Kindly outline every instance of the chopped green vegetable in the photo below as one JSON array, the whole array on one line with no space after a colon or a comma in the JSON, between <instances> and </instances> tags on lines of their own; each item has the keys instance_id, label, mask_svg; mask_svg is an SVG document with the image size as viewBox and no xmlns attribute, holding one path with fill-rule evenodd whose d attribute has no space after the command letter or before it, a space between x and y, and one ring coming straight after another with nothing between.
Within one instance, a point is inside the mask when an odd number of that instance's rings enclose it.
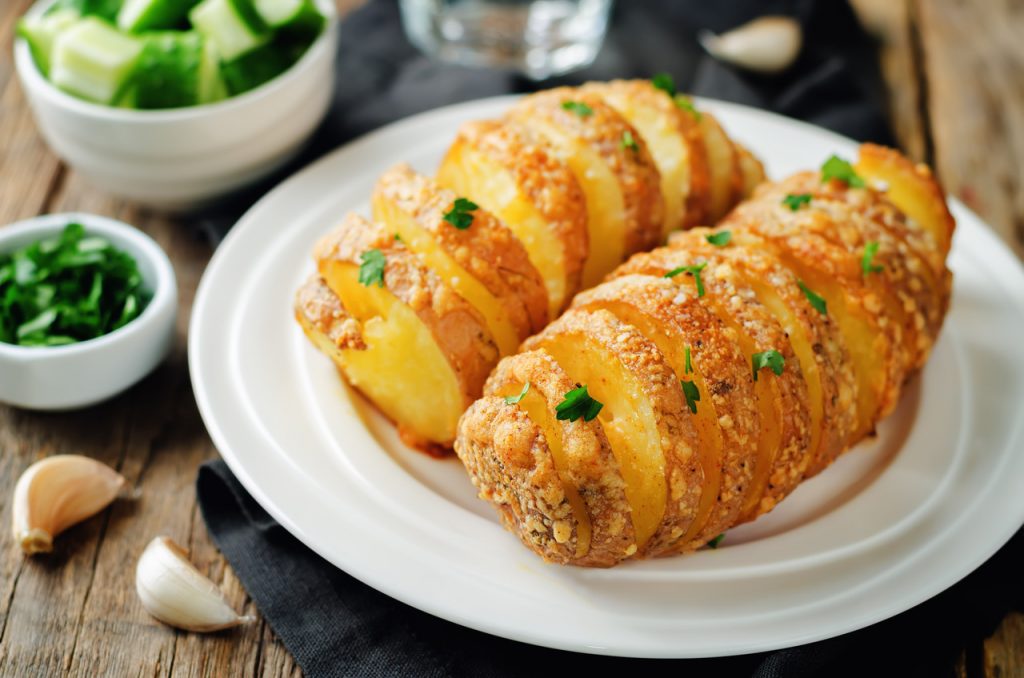
<instances>
[{"instance_id":1,"label":"chopped green vegetable","mask_svg":"<svg viewBox=\"0 0 1024 678\"><path fill-rule=\"evenodd\" d=\"M814 292L802 281L798 281L798 285L814 309L823 315L827 315L827 305L826 300Z\"/></svg>"},{"instance_id":2,"label":"chopped green vegetable","mask_svg":"<svg viewBox=\"0 0 1024 678\"><path fill-rule=\"evenodd\" d=\"M703 297L705 293L705 289L701 277L701 271L708 266L706 262L701 264L678 267L666 273L663 277L668 278L672 278L681 273L686 273L694 277L698 296L698 298Z\"/></svg>"},{"instance_id":3,"label":"chopped green vegetable","mask_svg":"<svg viewBox=\"0 0 1024 678\"><path fill-rule=\"evenodd\" d=\"M689 346L685 346L685 357L684 374L690 374L693 372L691 360L691 350Z\"/></svg>"},{"instance_id":4,"label":"chopped green vegetable","mask_svg":"<svg viewBox=\"0 0 1024 678\"><path fill-rule=\"evenodd\" d=\"M717 247L725 247L731 240L732 235L730 230L724 230L705 236L707 242Z\"/></svg>"},{"instance_id":5,"label":"chopped green vegetable","mask_svg":"<svg viewBox=\"0 0 1024 678\"><path fill-rule=\"evenodd\" d=\"M582 385L566 393L562 402L556 406L556 419L561 420L575 421L581 417L588 422L594 419L603 408L603 404L591 397L588 393L586 385Z\"/></svg>"},{"instance_id":6,"label":"chopped green vegetable","mask_svg":"<svg viewBox=\"0 0 1024 678\"><path fill-rule=\"evenodd\" d=\"M313 0L252 0L254 8L265 24L273 28L280 28L299 29L319 34L325 20L323 16L316 7Z\"/></svg>"},{"instance_id":7,"label":"chopped green vegetable","mask_svg":"<svg viewBox=\"0 0 1024 678\"><path fill-rule=\"evenodd\" d=\"M593 109L585 103L568 100L562 102L561 107L566 110L574 113L580 117L583 118L587 117L593 114Z\"/></svg>"},{"instance_id":8,"label":"chopped green vegetable","mask_svg":"<svg viewBox=\"0 0 1024 678\"><path fill-rule=\"evenodd\" d=\"M698 123L702 118L702 113L698 110L696 108L691 99L682 94L676 94L673 98L675 104L679 108L690 113Z\"/></svg>"},{"instance_id":9,"label":"chopped green vegetable","mask_svg":"<svg viewBox=\"0 0 1024 678\"><path fill-rule=\"evenodd\" d=\"M772 350L756 353L752 355L753 377L754 381L758 381L758 374L760 370L766 367L772 370L777 376L781 376L784 368L784 357L778 351Z\"/></svg>"},{"instance_id":10,"label":"chopped green vegetable","mask_svg":"<svg viewBox=\"0 0 1024 678\"><path fill-rule=\"evenodd\" d=\"M58 0L46 10L47 15L70 9L80 16L94 16L102 19L110 23L114 23L124 0Z\"/></svg>"},{"instance_id":11,"label":"chopped green vegetable","mask_svg":"<svg viewBox=\"0 0 1024 678\"><path fill-rule=\"evenodd\" d=\"M270 41L272 34L251 4L251 0L203 0L189 12L189 18L194 28L214 43L221 58L224 62L230 62Z\"/></svg>"},{"instance_id":12,"label":"chopped green vegetable","mask_svg":"<svg viewBox=\"0 0 1024 678\"><path fill-rule=\"evenodd\" d=\"M81 224L69 223L58 236L43 239L8 254L0 254L0 342L29 346L53 346L83 341L104 335L130 322L143 311L149 299L136 263L130 255L115 248L104 238L86 235Z\"/></svg>"},{"instance_id":13,"label":"chopped green vegetable","mask_svg":"<svg viewBox=\"0 0 1024 678\"><path fill-rule=\"evenodd\" d=\"M124 31L139 33L148 30L173 29L178 27L186 17L190 9L197 4L198 0L124 0L117 14L117 27Z\"/></svg>"},{"instance_id":14,"label":"chopped green vegetable","mask_svg":"<svg viewBox=\"0 0 1024 678\"><path fill-rule=\"evenodd\" d=\"M87 17L78 21L58 34L55 39L51 56L50 78L54 85L78 97L102 104L111 104L120 96L130 83L143 48L141 41L120 32L107 23L95 17Z\"/></svg>"},{"instance_id":15,"label":"chopped green vegetable","mask_svg":"<svg viewBox=\"0 0 1024 678\"><path fill-rule=\"evenodd\" d=\"M862 188L866 185L864 181L855 171L853 167L850 163L833 154L823 165L821 169L821 179L823 183L833 179L844 182L850 187L857 188Z\"/></svg>"},{"instance_id":16,"label":"chopped green vegetable","mask_svg":"<svg viewBox=\"0 0 1024 678\"><path fill-rule=\"evenodd\" d=\"M358 282L367 287L376 284L380 287L384 287L384 274L386 259L383 253L378 249L369 249L360 256L360 264L358 276Z\"/></svg>"},{"instance_id":17,"label":"chopped green vegetable","mask_svg":"<svg viewBox=\"0 0 1024 678\"><path fill-rule=\"evenodd\" d=\"M866 275L870 273L877 273L884 270L884 266L872 263L875 255L876 255L880 245L878 241L872 241L865 244L861 262L862 272Z\"/></svg>"},{"instance_id":18,"label":"chopped green vegetable","mask_svg":"<svg viewBox=\"0 0 1024 678\"><path fill-rule=\"evenodd\" d=\"M790 208L794 212L799 210L801 206L811 203L812 195L808 193L803 194L787 194L782 201L782 203Z\"/></svg>"},{"instance_id":19,"label":"chopped green vegetable","mask_svg":"<svg viewBox=\"0 0 1024 678\"><path fill-rule=\"evenodd\" d=\"M472 211L479 209L479 206L466 198L457 198L454 202L453 207L442 218L459 230L464 230L469 228L473 221L473 216Z\"/></svg>"},{"instance_id":20,"label":"chopped green vegetable","mask_svg":"<svg viewBox=\"0 0 1024 678\"><path fill-rule=\"evenodd\" d=\"M725 533L721 533L707 543L707 546L712 549L717 549L725 537Z\"/></svg>"},{"instance_id":21,"label":"chopped green vegetable","mask_svg":"<svg viewBox=\"0 0 1024 678\"><path fill-rule=\"evenodd\" d=\"M28 44L34 61L42 74L48 77L50 72L51 56L56 36L78 21L81 15L77 9L69 8L61 8L56 11L48 12L41 16L23 18L18 22L17 32Z\"/></svg>"},{"instance_id":22,"label":"chopped green vegetable","mask_svg":"<svg viewBox=\"0 0 1024 678\"><path fill-rule=\"evenodd\" d=\"M630 130L625 130L622 135L621 146L625 149L629 149L635 152L639 152L640 149Z\"/></svg>"},{"instance_id":23,"label":"chopped green vegetable","mask_svg":"<svg viewBox=\"0 0 1024 678\"><path fill-rule=\"evenodd\" d=\"M135 106L142 109L159 109L191 106L223 99L227 93L220 71L218 58L212 43L197 32L164 31L149 33L144 36L145 45L139 63L135 80Z\"/></svg>"},{"instance_id":24,"label":"chopped green vegetable","mask_svg":"<svg viewBox=\"0 0 1024 678\"><path fill-rule=\"evenodd\" d=\"M510 405L519 403L522 399L527 393L530 387L530 382L526 381L521 391L518 395L510 396L506 396L504 400L506 404Z\"/></svg>"},{"instance_id":25,"label":"chopped green vegetable","mask_svg":"<svg viewBox=\"0 0 1024 678\"><path fill-rule=\"evenodd\" d=\"M651 79L651 84L656 88L663 91L671 97L675 95L676 89L673 76L665 72L654 75Z\"/></svg>"},{"instance_id":26,"label":"chopped green vegetable","mask_svg":"<svg viewBox=\"0 0 1024 678\"><path fill-rule=\"evenodd\" d=\"M699 389L693 381L681 381L682 388L687 405L693 414L697 414L697 402L699 402L701 398Z\"/></svg>"}]
</instances>

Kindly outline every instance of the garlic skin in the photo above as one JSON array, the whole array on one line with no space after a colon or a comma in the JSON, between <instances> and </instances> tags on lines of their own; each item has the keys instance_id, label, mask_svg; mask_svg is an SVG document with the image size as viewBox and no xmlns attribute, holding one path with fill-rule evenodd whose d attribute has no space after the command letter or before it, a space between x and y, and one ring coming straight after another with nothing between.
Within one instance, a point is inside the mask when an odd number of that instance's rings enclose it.
<instances>
[{"instance_id":1,"label":"garlic skin","mask_svg":"<svg viewBox=\"0 0 1024 678\"><path fill-rule=\"evenodd\" d=\"M751 71L766 73L780 72L790 66L799 53L802 45L802 30L800 24L792 18L780 16L765 16L719 35L703 30L698 36L698 40L707 52L717 59Z\"/></svg>"},{"instance_id":2,"label":"garlic skin","mask_svg":"<svg viewBox=\"0 0 1024 678\"><path fill-rule=\"evenodd\" d=\"M93 459L77 455L55 455L32 464L20 477L15 487L12 510L14 539L26 554L51 552L55 536L69 527L101 511L115 499L125 484L125 479L111 468Z\"/></svg>"},{"instance_id":3,"label":"garlic skin","mask_svg":"<svg viewBox=\"0 0 1024 678\"><path fill-rule=\"evenodd\" d=\"M254 617L238 615L228 603L221 592L213 582L199 572L187 558L187 553L169 537L161 536L152 540L144 551L136 567L136 591L144 607L149 614L165 624L189 631L206 632L226 629L254 621Z\"/></svg>"}]
</instances>

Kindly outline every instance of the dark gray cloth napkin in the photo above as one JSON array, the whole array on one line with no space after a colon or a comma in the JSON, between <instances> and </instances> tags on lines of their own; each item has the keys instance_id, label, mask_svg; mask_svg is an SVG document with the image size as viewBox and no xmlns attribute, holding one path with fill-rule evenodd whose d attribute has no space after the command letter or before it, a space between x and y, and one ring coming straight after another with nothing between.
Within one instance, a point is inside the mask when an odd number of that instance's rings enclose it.
<instances>
[{"instance_id":1,"label":"dark gray cloth napkin","mask_svg":"<svg viewBox=\"0 0 1024 678\"><path fill-rule=\"evenodd\" d=\"M709 660L671 661L628 660L575 654L529 646L489 636L427 615L373 590L321 559L282 528L249 496L222 461L205 464L197 481L198 499L210 533L267 620L308 676L423 676L443 678L578 675L604 669L654 675L776 676L947 675L961 647L989 634L1007 610L1024 607L1024 590L1019 575L1024 568L1024 534L1020 534L977 572L943 594L895 618L855 633L810 645L764 654ZM542 86L670 72L685 91L768 109L826 127L857 139L892 143L883 115L883 92L872 47L845 2L739 0L735 2L619 0L605 46L591 68ZM216 243L244 209L284 175L354 137L407 115L459 101L535 89L538 85L514 75L434 63L421 55L403 37L394 1L377 0L348 16L342 26L333 109L302 157L285 171L199 217L205 234ZM806 45L796 64L783 75L768 77L740 73L705 56L695 44L696 29L726 30L756 16L775 13L798 17L805 29Z\"/></svg>"}]
</instances>

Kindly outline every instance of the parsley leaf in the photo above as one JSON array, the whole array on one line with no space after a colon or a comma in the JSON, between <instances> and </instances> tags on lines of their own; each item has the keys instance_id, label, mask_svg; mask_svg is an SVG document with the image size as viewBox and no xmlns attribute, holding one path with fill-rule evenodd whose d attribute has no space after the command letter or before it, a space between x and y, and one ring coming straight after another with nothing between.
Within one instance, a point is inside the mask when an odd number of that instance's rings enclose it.
<instances>
[{"instance_id":1,"label":"parsley leaf","mask_svg":"<svg viewBox=\"0 0 1024 678\"><path fill-rule=\"evenodd\" d=\"M707 543L707 546L712 549L717 549L725 537L725 533L721 533Z\"/></svg>"},{"instance_id":2,"label":"parsley leaf","mask_svg":"<svg viewBox=\"0 0 1024 678\"><path fill-rule=\"evenodd\" d=\"M473 216L472 211L479 209L478 205L467 199L463 198L457 198L452 207L442 218L459 230L464 230L469 228L473 221Z\"/></svg>"},{"instance_id":3,"label":"parsley leaf","mask_svg":"<svg viewBox=\"0 0 1024 678\"><path fill-rule=\"evenodd\" d=\"M701 277L701 271L707 266L707 262L697 265L684 266L676 268L666 273L663 277L668 278L672 278L681 273L686 273L694 276L698 297L699 298L704 296L705 290Z\"/></svg>"},{"instance_id":4,"label":"parsley leaf","mask_svg":"<svg viewBox=\"0 0 1024 678\"><path fill-rule=\"evenodd\" d=\"M875 241L866 243L861 261L862 272L866 275L870 273L877 273L885 269L882 265L873 264L873 259L879 248L879 242Z\"/></svg>"},{"instance_id":5,"label":"parsley leaf","mask_svg":"<svg viewBox=\"0 0 1024 678\"><path fill-rule=\"evenodd\" d=\"M766 367L772 370L777 376L781 376L784 368L784 358L781 353L774 350L763 351L752 355L753 377L754 381L758 380L758 371Z\"/></svg>"},{"instance_id":6,"label":"parsley leaf","mask_svg":"<svg viewBox=\"0 0 1024 678\"><path fill-rule=\"evenodd\" d=\"M696 109L691 99L690 99L682 94L676 94L673 98L675 104L679 108L690 113L698 123L702 118L702 113Z\"/></svg>"},{"instance_id":7,"label":"parsley leaf","mask_svg":"<svg viewBox=\"0 0 1024 678\"><path fill-rule=\"evenodd\" d=\"M593 420L603 408L603 404L589 396L586 385L582 385L566 393L562 402L556 406L556 419L563 420L575 421L582 417L587 422Z\"/></svg>"},{"instance_id":8,"label":"parsley leaf","mask_svg":"<svg viewBox=\"0 0 1024 678\"><path fill-rule=\"evenodd\" d=\"M862 188L866 185L864 181L855 171L853 167L850 163L833 154L823 165L821 169L821 179L823 183L833 179L844 182L850 187L855 188Z\"/></svg>"},{"instance_id":9,"label":"parsley leaf","mask_svg":"<svg viewBox=\"0 0 1024 678\"><path fill-rule=\"evenodd\" d=\"M376 284L380 287L384 287L384 273L386 260L384 254L378 249L370 249L363 253L360 258L361 262L359 269L358 282L367 287Z\"/></svg>"},{"instance_id":10,"label":"parsley leaf","mask_svg":"<svg viewBox=\"0 0 1024 678\"><path fill-rule=\"evenodd\" d=\"M798 285L814 309L823 315L827 315L827 305L826 300L814 292L802 281L798 281Z\"/></svg>"},{"instance_id":11,"label":"parsley leaf","mask_svg":"<svg viewBox=\"0 0 1024 678\"><path fill-rule=\"evenodd\" d=\"M801 206L811 203L812 195L808 193L803 194L788 194L783 198L782 203L790 208L794 212L799 210Z\"/></svg>"},{"instance_id":12,"label":"parsley leaf","mask_svg":"<svg viewBox=\"0 0 1024 678\"><path fill-rule=\"evenodd\" d=\"M630 149L635 152L639 152L640 149L630 130L625 130L623 133L621 143L622 148L626 149Z\"/></svg>"},{"instance_id":13,"label":"parsley leaf","mask_svg":"<svg viewBox=\"0 0 1024 678\"><path fill-rule=\"evenodd\" d=\"M503 397L506 404L510 405L519 403L522 399L527 393L530 388L530 382L526 381L521 391L518 395Z\"/></svg>"},{"instance_id":14,"label":"parsley leaf","mask_svg":"<svg viewBox=\"0 0 1024 678\"><path fill-rule=\"evenodd\" d=\"M585 103L570 100L562 101L561 107L565 110L570 111L582 118L588 117L593 114L593 109Z\"/></svg>"},{"instance_id":15,"label":"parsley leaf","mask_svg":"<svg viewBox=\"0 0 1024 678\"><path fill-rule=\"evenodd\" d=\"M676 89L673 76L665 72L654 75L651 79L651 83L655 88L663 91L671 97L675 95Z\"/></svg>"},{"instance_id":16,"label":"parsley leaf","mask_svg":"<svg viewBox=\"0 0 1024 678\"><path fill-rule=\"evenodd\" d=\"M689 346L685 346L685 363L684 368L685 374L689 374L693 372L691 360L691 350Z\"/></svg>"},{"instance_id":17,"label":"parsley leaf","mask_svg":"<svg viewBox=\"0 0 1024 678\"><path fill-rule=\"evenodd\" d=\"M731 241L732 233L728 230L724 230L705 236L708 243L717 247L724 247Z\"/></svg>"},{"instance_id":18,"label":"parsley leaf","mask_svg":"<svg viewBox=\"0 0 1024 678\"><path fill-rule=\"evenodd\" d=\"M696 384L692 381L681 381L682 389L685 397L686 403L692 413L696 415L697 409L697 403L701 399L699 390Z\"/></svg>"},{"instance_id":19,"label":"parsley leaf","mask_svg":"<svg viewBox=\"0 0 1024 678\"><path fill-rule=\"evenodd\" d=\"M87 235L82 224L68 223L59 234L36 241L12 252L0 253L0 342L29 346L53 346L83 341L104 335L130 322L144 310L151 296L144 286L136 261L128 254L116 248L103 237Z\"/></svg>"}]
</instances>

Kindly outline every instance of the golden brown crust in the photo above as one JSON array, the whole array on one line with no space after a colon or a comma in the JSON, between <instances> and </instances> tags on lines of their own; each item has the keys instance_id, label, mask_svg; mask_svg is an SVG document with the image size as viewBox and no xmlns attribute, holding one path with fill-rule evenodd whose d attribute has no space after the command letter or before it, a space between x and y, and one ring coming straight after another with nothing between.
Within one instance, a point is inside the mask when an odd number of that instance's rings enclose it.
<instances>
[{"instance_id":1,"label":"golden brown crust","mask_svg":"<svg viewBox=\"0 0 1024 678\"><path fill-rule=\"evenodd\" d=\"M296 318L307 333L316 332L323 335L337 350L365 350L366 346L360 330L360 324L345 309L338 298L329 288L318 274L312 274L296 293L294 308Z\"/></svg>"},{"instance_id":2,"label":"golden brown crust","mask_svg":"<svg viewBox=\"0 0 1024 678\"><path fill-rule=\"evenodd\" d=\"M379 179L374 190L374 200L387 200L414 218L419 225L428 231L454 261L483 284L500 303L522 338L540 329L547 322L548 306L546 290L540 275L530 262L523 246L507 227L483 209L474 210L471 227L464 229L456 228L444 220L444 215L451 210L458 196L415 171L405 163L386 171Z\"/></svg>"},{"instance_id":3,"label":"golden brown crust","mask_svg":"<svg viewBox=\"0 0 1024 678\"><path fill-rule=\"evenodd\" d=\"M356 214L349 214L339 227L325 235L315 246L314 257L321 275L326 276L328 268L337 263L358 267L364 253L372 249L380 250L385 258L384 280L386 290L399 301L412 309L429 330L457 376L467 405L480 396L486 378L498 360L498 352L479 313L429 269L382 224L371 222ZM348 332L352 332L351 319L337 295L324 287L312 295L307 283L299 297L304 302L303 307L322 323L336 313L342 313L348 320ZM341 348L349 347L336 343Z\"/></svg>"},{"instance_id":4,"label":"golden brown crust","mask_svg":"<svg viewBox=\"0 0 1024 678\"><path fill-rule=\"evenodd\" d=\"M460 443L455 447L482 494L498 495L504 523L531 547L552 562L591 566L611 566L628 556L629 546L635 542L621 475L600 425L596 422L557 420L555 407L575 385L552 357L541 351L528 351L501 361L485 387L485 397L470 409L460 421ZM530 383L525 397L540 397L535 403L544 409L563 454L558 460L544 434L544 427L531 418L523 400L515 404L506 403L502 395L519 394L525 383ZM519 448L490 443L497 436L509 436L508 420L521 421L524 415L542 436L526 454L521 437ZM586 515L577 516L567 496L574 491L581 501ZM581 518L589 527L581 545ZM505 499L501 488L508 488L512 495ZM485 458L500 453L501 460Z\"/></svg>"},{"instance_id":5,"label":"golden brown crust","mask_svg":"<svg viewBox=\"0 0 1024 678\"><path fill-rule=\"evenodd\" d=\"M523 99L510 111L509 116L528 128L532 119L545 119L595 151L618 179L624 202L623 235L626 254L654 247L660 242L664 215L658 171L640 134L611 107L595 94L574 88L561 87L533 94ZM591 112L583 116L562 107L564 102L576 102L587 105ZM629 148L622 142L628 135L635 141L636 149Z\"/></svg>"},{"instance_id":6,"label":"golden brown crust","mask_svg":"<svg viewBox=\"0 0 1024 678\"><path fill-rule=\"evenodd\" d=\"M527 128L505 119L470 122L461 128L449 154L454 153L459 144L466 144L484 154L511 174L520 192L545 220L551 233L561 246L565 280L564 304L579 290L585 258L588 252L587 215L584 195L574 175L564 163L548 151L547 147L531 134Z\"/></svg>"}]
</instances>

